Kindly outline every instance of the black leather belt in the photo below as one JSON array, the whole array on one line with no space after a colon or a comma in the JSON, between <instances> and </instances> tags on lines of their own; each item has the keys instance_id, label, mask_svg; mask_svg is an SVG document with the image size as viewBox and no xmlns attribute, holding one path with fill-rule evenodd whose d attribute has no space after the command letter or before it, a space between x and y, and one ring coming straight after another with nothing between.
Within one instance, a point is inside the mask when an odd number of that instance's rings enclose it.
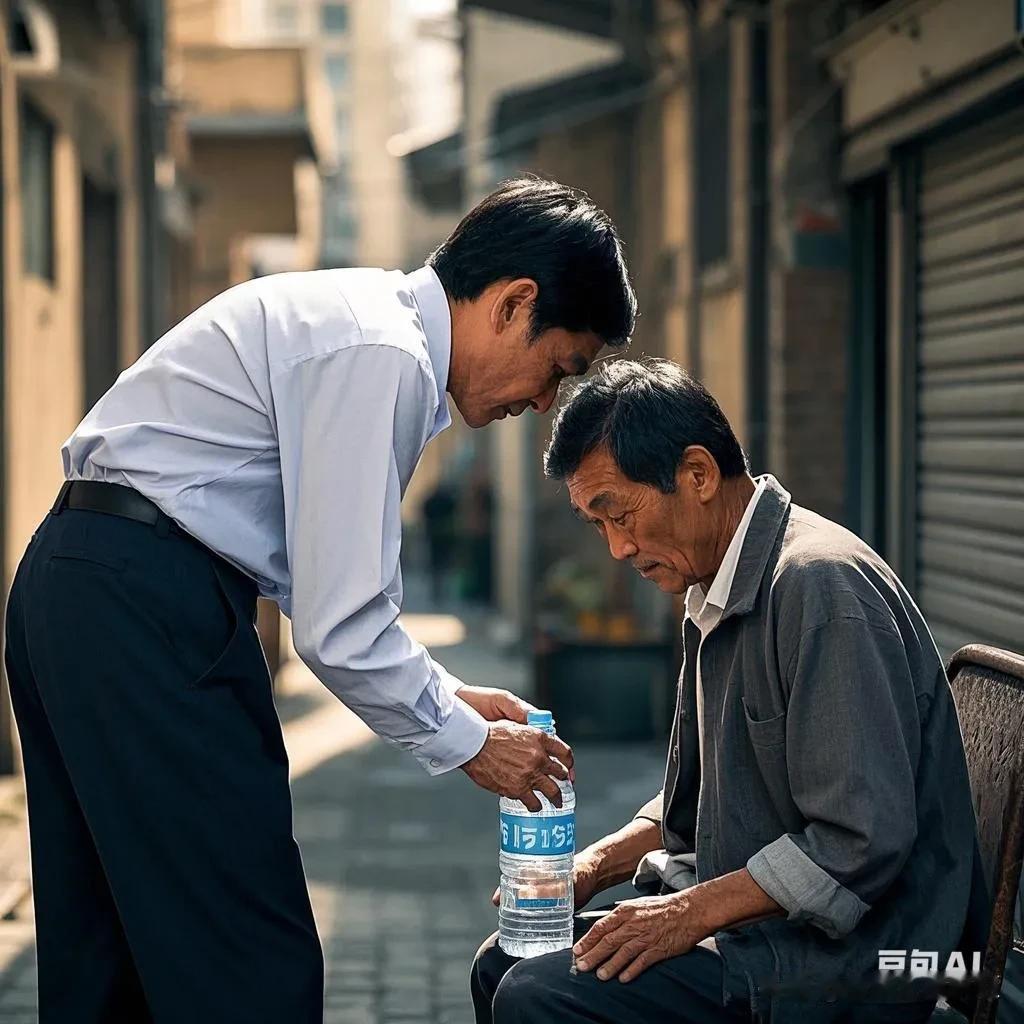
<instances>
[{"instance_id":1,"label":"black leather belt","mask_svg":"<svg viewBox=\"0 0 1024 1024\"><path fill-rule=\"evenodd\" d=\"M94 511L122 517L153 525L160 533L174 532L188 537L158 506L137 491L121 485L96 481L78 481L64 483L50 512L58 515L64 508Z\"/></svg>"}]
</instances>

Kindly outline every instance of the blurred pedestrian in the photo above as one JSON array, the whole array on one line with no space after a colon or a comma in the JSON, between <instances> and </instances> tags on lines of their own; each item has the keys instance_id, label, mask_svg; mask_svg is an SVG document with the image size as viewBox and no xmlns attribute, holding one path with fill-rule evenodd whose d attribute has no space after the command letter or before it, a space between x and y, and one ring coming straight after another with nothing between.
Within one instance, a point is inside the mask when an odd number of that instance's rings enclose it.
<instances>
[{"instance_id":1,"label":"blurred pedestrian","mask_svg":"<svg viewBox=\"0 0 1024 1024\"><path fill-rule=\"evenodd\" d=\"M476 472L471 479L466 498L461 532L464 544L466 590L465 595L468 600L488 605L493 599L493 491L489 481L482 472Z\"/></svg>"},{"instance_id":2,"label":"blurred pedestrian","mask_svg":"<svg viewBox=\"0 0 1024 1024\"><path fill-rule=\"evenodd\" d=\"M291 619L296 651L317 676L383 738L409 751L432 776L460 767L476 784L539 808L536 790L560 801L556 781L572 773L570 748L525 724L527 704L504 691L462 685L404 632L400 624L400 501L426 442L450 424L446 391L469 427L550 407L563 377L584 373L603 345L622 346L632 330L636 305L614 227L586 196L556 183L527 178L505 184L470 212L422 268L410 274L371 269L327 270L264 277L229 289L180 322L120 376L62 447L66 482L19 565L8 607L6 661L22 747L29 808L41 1024L72 1021L313 1022L322 1019L323 962L292 825L287 756L253 619L258 594L274 599Z\"/></svg>"},{"instance_id":3,"label":"blurred pedestrian","mask_svg":"<svg viewBox=\"0 0 1024 1024\"><path fill-rule=\"evenodd\" d=\"M422 514L427 541L432 598L436 602L444 601L446 586L456 549L456 516L457 500L454 491L448 484L441 482L430 493L422 504Z\"/></svg>"}]
</instances>

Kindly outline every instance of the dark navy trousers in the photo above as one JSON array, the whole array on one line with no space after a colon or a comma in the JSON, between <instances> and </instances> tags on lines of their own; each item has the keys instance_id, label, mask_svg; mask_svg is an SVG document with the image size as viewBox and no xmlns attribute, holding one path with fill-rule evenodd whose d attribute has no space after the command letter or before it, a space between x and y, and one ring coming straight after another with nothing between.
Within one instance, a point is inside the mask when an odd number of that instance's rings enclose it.
<instances>
[{"instance_id":1,"label":"dark navy trousers","mask_svg":"<svg viewBox=\"0 0 1024 1024\"><path fill-rule=\"evenodd\" d=\"M45 519L21 561L10 596L6 624L6 665L22 748L28 803L37 940L41 1024L156 1021L160 1024L311 1024L322 1021L323 962L292 822L287 759L266 664L254 626L257 593L253 582L193 540L170 530L102 513L66 509Z\"/></svg>"}]
</instances>

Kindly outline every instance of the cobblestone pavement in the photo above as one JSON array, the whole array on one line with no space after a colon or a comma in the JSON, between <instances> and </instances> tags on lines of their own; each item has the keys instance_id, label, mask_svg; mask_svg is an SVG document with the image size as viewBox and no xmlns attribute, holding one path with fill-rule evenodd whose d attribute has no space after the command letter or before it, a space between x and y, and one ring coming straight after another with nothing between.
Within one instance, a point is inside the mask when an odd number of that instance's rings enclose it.
<instances>
[{"instance_id":1,"label":"cobblestone pavement","mask_svg":"<svg viewBox=\"0 0 1024 1024\"><path fill-rule=\"evenodd\" d=\"M495 926L495 912L488 900L496 882L496 799L472 786L460 771L432 780L411 758L382 744L306 672L286 671L279 702L292 764L295 823L327 964L325 1022L332 1024L471 1024L467 967L478 944ZM578 835L582 845L621 824L660 787L663 761L658 745L577 748ZM502 656L486 638L483 619L408 615L409 629L434 646L437 658L463 679L522 690L525 674L522 663ZM35 1021L35 976L30 900L14 891L10 920L0 920L0 1024ZM0 884L25 877L24 823L8 818L6 829L0 802ZM462 642L444 647L437 643L456 639L465 626L469 632Z\"/></svg>"}]
</instances>

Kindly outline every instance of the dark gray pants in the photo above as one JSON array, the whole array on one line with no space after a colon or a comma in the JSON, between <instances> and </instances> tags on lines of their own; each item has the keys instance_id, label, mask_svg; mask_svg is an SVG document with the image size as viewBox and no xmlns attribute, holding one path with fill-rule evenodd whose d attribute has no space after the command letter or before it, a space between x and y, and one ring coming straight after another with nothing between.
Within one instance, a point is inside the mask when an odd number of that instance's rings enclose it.
<instances>
[{"instance_id":1,"label":"dark gray pants","mask_svg":"<svg viewBox=\"0 0 1024 1024\"><path fill-rule=\"evenodd\" d=\"M569 950L522 961L509 956L498 947L496 933L481 946L472 965L471 990L477 1024L654 1024L718 1024L751 1020L748 1002L734 999L726 1006L723 1001L723 970L719 954L702 947L655 965L627 985L615 980L600 981L594 972L571 974ZM576 919L575 939L586 932L592 921Z\"/></svg>"},{"instance_id":2,"label":"dark gray pants","mask_svg":"<svg viewBox=\"0 0 1024 1024\"><path fill-rule=\"evenodd\" d=\"M323 1013L323 961L292 826L287 759L267 668L253 624L256 585L195 542L163 529L101 513L67 509L47 518L30 545L13 584L7 616L6 668L24 756L37 932L39 1017L42 1024L142 1024L147 1021L222 1024L321 1024Z\"/></svg>"}]
</instances>

